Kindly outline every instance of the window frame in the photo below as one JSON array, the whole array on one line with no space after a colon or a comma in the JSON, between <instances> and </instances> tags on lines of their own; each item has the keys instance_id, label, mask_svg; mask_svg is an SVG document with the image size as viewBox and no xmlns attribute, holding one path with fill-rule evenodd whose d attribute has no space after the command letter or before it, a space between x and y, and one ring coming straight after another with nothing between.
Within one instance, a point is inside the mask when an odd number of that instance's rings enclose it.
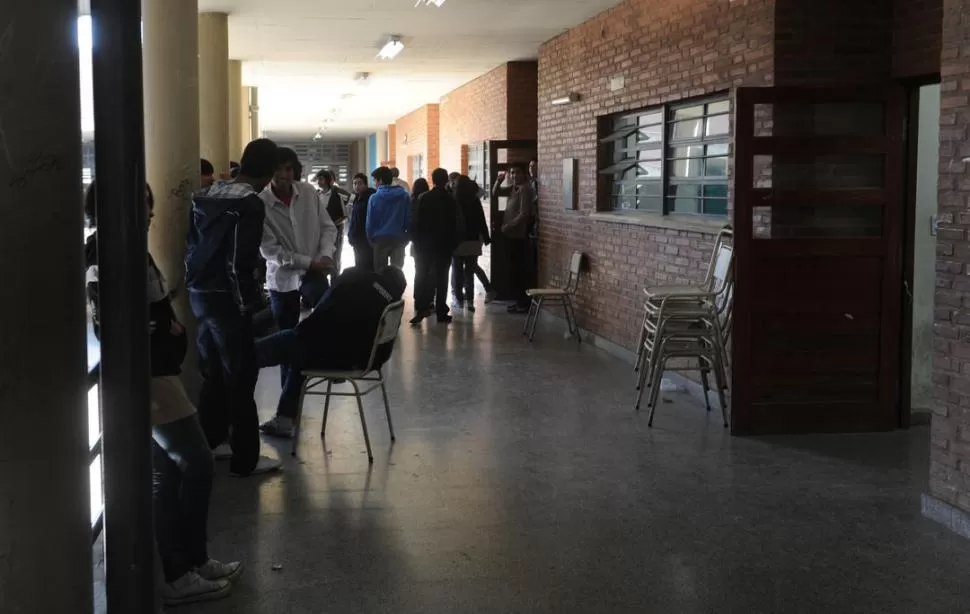
<instances>
[{"instance_id":1,"label":"window frame","mask_svg":"<svg viewBox=\"0 0 970 614\"><path fill-rule=\"evenodd\" d=\"M600 117L598 123L598 170L597 211L607 213L679 216L694 218L724 219L730 216L730 163L733 142L732 99L727 91L713 95L650 106ZM698 120L703 133L707 132L711 118L727 117L726 131L718 134L674 138L675 127ZM685 160L697 160L702 167L701 175L678 176L674 165ZM690 211L676 210L679 186L698 186L694 195L680 195L679 200L691 200L697 207ZM646 160L651 168L659 166L659 174L651 178L647 172L638 172L631 178L623 178L623 164L628 163L627 170L640 166ZM616 202L625 195L639 205L643 201L656 201L653 206L628 209L617 207ZM723 174L708 175L708 160L723 160ZM702 106L700 114L677 118L678 111ZM703 148L697 156L691 151L678 151L697 147ZM657 134L656 126L660 126L658 141L649 136ZM709 187L717 188L712 196L708 191ZM620 150L617 144L627 141ZM710 146L717 148L713 153L709 151Z\"/></svg>"}]
</instances>

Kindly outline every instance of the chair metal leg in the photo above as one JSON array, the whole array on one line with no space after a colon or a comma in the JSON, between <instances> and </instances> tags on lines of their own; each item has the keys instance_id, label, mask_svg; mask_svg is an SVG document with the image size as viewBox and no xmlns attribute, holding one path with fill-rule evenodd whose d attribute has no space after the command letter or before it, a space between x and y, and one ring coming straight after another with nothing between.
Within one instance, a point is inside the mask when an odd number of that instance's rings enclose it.
<instances>
[{"instance_id":1,"label":"chair metal leg","mask_svg":"<svg viewBox=\"0 0 970 614\"><path fill-rule=\"evenodd\" d=\"M296 458L298 451L298 446L300 438L304 402L307 385L309 384L309 379L306 379L301 387L301 389L295 421L291 450L291 456Z\"/></svg>"},{"instance_id":2,"label":"chair metal leg","mask_svg":"<svg viewBox=\"0 0 970 614\"><path fill-rule=\"evenodd\" d=\"M328 419L329 407L331 399L332 384L333 386L332 380L327 380L327 388L325 400L325 404L322 424L320 436L323 438L325 437L326 428Z\"/></svg>"},{"instance_id":3,"label":"chair metal leg","mask_svg":"<svg viewBox=\"0 0 970 614\"><path fill-rule=\"evenodd\" d=\"M535 316L536 312L536 300L538 300L534 297L530 299L530 305L526 320L523 329L523 335L528 336L530 328L530 324Z\"/></svg>"},{"instance_id":4,"label":"chair metal leg","mask_svg":"<svg viewBox=\"0 0 970 614\"><path fill-rule=\"evenodd\" d=\"M383 398L384 406L388 424L390 436L392 442L396 441L389 405L385 384L382 372L379 368L378 373L380 381L381 390Z\"/></svg>"},{"instance_id":5,"label":"chair metal leg","mask_svg":"<svg viewBox=\"0 0 970 614\"><path fill-rule=\"evenodd\" d=\"M721 353L719 348L715 347L713 350L714 369L719 401L721 405L721 409L723 424L726 429L729 426L728 411L725 391L727 387L725 372L724 367L721 361Z\"/></svg>"},{"instance_id":6,"label":"chair metal leg","mask_svg":"<svg viewBox=\"0 0 970 614\"><path fill-rule=\"evenodd\" d=\"M531 327L529 330L528 338L530 342L533 340L539 316L542 306L544 300L542 296L538 298L533 300L535 306L534 313L532 317Z\"/></svg>"},{"instance_id":7,"label":"chair metal leg","mask_svg":"<svg viewBox=\"0 0 970 614\"><path fill-rule=\"evenodd\" d=\"M359 414L361 421L362 429L365 441L369 462L373 464L373 457L364 411L361 393L356 381L352 380L348 380L355 390L355 396L357 401Z\"/></svg>"},{"instance_id":8,"label":"chair metal leg","mask_svg":"<svg viewBox=\"0 0 970 614\"><path fill-rule=\"evenodd\" d=\"M649 404L650 410L648 421L648 427L652 428L653 421L656 410L660 400L660 392L666 359L663 355L661 350L661 355L657 363L654 368L652 387Z\"/></svg>"},{"instance_id":9,"label":"chair metal leg","mask_svg":"<svg viewBox=\"0 0 970 614\"><path fill-rule=\"evenodd\" d=\"M703 391L706 409L707 413L711 412L710 397L709 372L702 363L700 371Z\"/></svg>"}]
</instances>

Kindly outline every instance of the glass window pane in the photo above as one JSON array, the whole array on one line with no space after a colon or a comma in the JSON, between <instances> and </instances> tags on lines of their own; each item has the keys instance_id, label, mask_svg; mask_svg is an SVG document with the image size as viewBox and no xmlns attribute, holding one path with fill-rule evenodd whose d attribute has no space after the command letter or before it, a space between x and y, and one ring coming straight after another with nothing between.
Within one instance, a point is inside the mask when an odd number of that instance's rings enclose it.
<instances>
[{"instance_id":1,"label":"glass window pane","mask_svg":"<svg viewBox=\"0 0 970 614\"><path fill-rule=\"evenodd\" d=\"M635 136L637 136L637 142L642 143L661 142L663 137L663 125L657 125L640 128Z\"/></svg>"},{"instance_id":2,"label":"glass window pane","mask_svg":"<svg viewBox=\"0 0 970 614\"><path fill-rule=\"evenodd\" d=\"M720 115L707 118L706 128L705 132L706 136L723 135L729 133L729 115Z\"/></svg>"},{"instance_id":3,"label":"glass window pane","mask_svg":"<svg viewBox=\"0 0 970 614\"><path fill-rule=\"evenodd\" d=\"M658 148L651 149L643 150L638 151L637 156L639 160L662 160L662 149Z\"/></svg>"},{"instance_id":4,"label":"glass window pane","mask_svg":"<svg viewBox=\"0 0 970 614\"><path fill-rule=\"evenodd\" d=\"M707 156L727 155L729 150L729 145L726 143L722 143L720 144L712 144L707 146Z\"/></svg>"},{"instance_id":5,"label":"glass window pane","mask_svg":"<svg viewBox=\"0 0 970 614\"><path fill-rule=\"evenodd\" d=\"M703 213L709 215L720 215L727 216L727 198L723 199L705 199L703 202Z\"/></svg>"},{"instance_id":6,"label":"glass window pane","mask_svg":"<svg viewBox=\"0 0 970 614\"><path fill-rule=\"evenodd\" d=\"M645 181L637 185L637 193L641 196L662 196L662 182L658 181Z\"/></svg>"},{"instance_id":7,"label":"glass window pane","mask_svg":"<svg viewBox=\"0 0 970 614\"><path fill-rule=\"evenodd\" d=\"M699 105L695 106L678 108L674 110L673 119L676 120L680 120L689 118L702 117L704 114L704 105Z\"/></svg>"},{"instance_id":8,"label":"glass window pane","mask_svg":"<svg viewBox=\"0 0 970 614\"><path fill-rule=\"evenodd\" d=\"M670 155L673 158L698 158L704 156L704 145L695 145L691 146L671 148Z\"/></svg>"},{"instance_id":9,"label":"glass window pane","mask_svg":"<svg viewBox=\"0 0 970 614\"><path fill-rule=\"evenodd\" d=\"M641 197L637 199L637 209L643 211L658 212L662 212L662 208L663 198L658 196L659 197L649 197L647 198Z\"/></svg>"},{"instance_id":10,"label":"glass window pane","mask_svg":"<svg viewBox=\"0 0 970 614\"><path fill-rule=\"evenodd\" d=\"M659 111L656 111L648 113L639 116L638 121L639 126L645 126L658 125L662 124L662 113Z\"/></svg>"},{"instance_id":11,"label":"glass window pane","mask_svg":"<svg viewBox=\"0 0 970 614\"><path fill-rule=\"evenodd\" d=\"M632 210L636 208L636 201L635 196L629 196L623 195L614 197L613 200L612 208L616 210Z\"/></svg>"},{"instance_id":12,"label":"glass window pane","mask_svg":"<svg viewBox=\"0 0 970 614\"><path fill-rule=\"evenodd\" d=\"M717 158L708 158L706 161L706 176L715 176L719 177L723 176L727 176L727 157L719 157Z\"/></svg>"},{"instance_id":13,"label":"glass window pane","mask_svg":"<svg viewBox=\"0 0 970 614\"><path fill-rule=\"evenodd\" d=\"M654 161L639 162L638 166L640 171L638 175L639 177L661 178L662 174L662 162L658 160Z\"/></svg>"},{"instance_id":14,"label":"glass window pane","mask_svg":"<svg viewBox=\"0 0 970 614\"><path fill-rule=\"evenodd\" d=\"M721 198L726 199L728 194L728 187L726 183L722 184L707 184L703 186L703 196L709 198Z\"/></svg>"},{"instance_id":15,"label":"glass window pane","mask_svg":"<svg viewBox=\"0 0 970 614\"><path fill-rule=\"evenodd\" d=\"M727 99L723 101L721 101L708 104L707 111L708 114L711 115L719 113L727 113L730 109L730 103Z\"/></svg>"},{"instance_id":16,"label":"glass window pane","mask_svg":"<svg viewBox=\"0 0 970 614\"><path fill-rule=\"evenodd\" d=\"M695 139L702 137L703 119L693 119L674 123L672 127L672 139Z\"/></svg>"},{"instance_id":17,"label":"glass window pane","mask_svg":"<svg viewBox=\"0 0 970 614\"><path fill-rule=\"evenodd\" d=\"M703 177L704 159L687 159L685 160L675 160L668 163L668 172L672 178Z\"/></svg>"},{"instance_id":18,"label":"glass window pane","mask_svg":"<svg viewBox=\"0 0 970 614\"><path fill-rule=\"evenodd\" d=\"M681 198L672 198L667 200L671 205L671 211L678 213L696 214L701 211L701 202L699 199Z\"/></svg>"},{"instance_id":19,"label":"glass window pane","mask_svg":"<svg viewBox=\"0 0 970 614\"><path fill-rule=\"evenodd\" d=\"M668 195L674 197L674 196L679 197L696 198L701 196L701 184L674 184L669 186Z\"/></svg>"}]
</instances>

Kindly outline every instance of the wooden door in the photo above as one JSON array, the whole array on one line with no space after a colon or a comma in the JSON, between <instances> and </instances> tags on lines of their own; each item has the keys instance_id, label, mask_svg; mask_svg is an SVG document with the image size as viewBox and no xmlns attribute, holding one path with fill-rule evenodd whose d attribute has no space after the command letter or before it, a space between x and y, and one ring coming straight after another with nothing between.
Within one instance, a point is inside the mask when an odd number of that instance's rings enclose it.
<instances>
[{"instance_id":1,"label":"wooden door","mask_svg":"<svg viewBox=\"0 0 970 614\"><path fill-rule=\"evenodd\" d=\"M506 252L507 248L504 235L501 231L507 199L491 195L491 189L497 179L499 172L507 172L512 162L521 162L527 165L530 159L535 157L538 143L534 140L506 140L504 141L488 141L487 146L488 163L487 168L488 185L484 187L489 191L490 213L490 231L492 236L490 281L500 300L515 298L512 292L509 265Z\"/></svg>"},{"instance_id":2,"label":"wooden door","mask_svg":"<svg viewBox=\"0 0 970 614\"><path fill-rule=\"evenodd\" d=\"M736 268L735 334L733 340L732 433L741 434L878 431L900 426L899 380L902 271L904 95L894 88L857 90L782 88L740 88L737 93L734 183Z\"/></svg>"}]
</instances>

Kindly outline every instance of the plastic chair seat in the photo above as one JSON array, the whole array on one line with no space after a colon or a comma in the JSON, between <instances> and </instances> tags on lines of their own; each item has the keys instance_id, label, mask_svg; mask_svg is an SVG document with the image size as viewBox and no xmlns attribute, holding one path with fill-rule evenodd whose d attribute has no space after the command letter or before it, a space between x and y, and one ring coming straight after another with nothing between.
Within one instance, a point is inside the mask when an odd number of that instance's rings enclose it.
<instances>
[{"instance_id":1,"label":"plastic chair seat","mask_svg":"<svg viewBox=\"0 0 970 614\"><path fill-rule=\"evenodd\" d=\"M557 288L538 288L534 289L525 290L528 297L558 297L567 295L568 293L565 289Z\"/></svg>"}]
</instances>

